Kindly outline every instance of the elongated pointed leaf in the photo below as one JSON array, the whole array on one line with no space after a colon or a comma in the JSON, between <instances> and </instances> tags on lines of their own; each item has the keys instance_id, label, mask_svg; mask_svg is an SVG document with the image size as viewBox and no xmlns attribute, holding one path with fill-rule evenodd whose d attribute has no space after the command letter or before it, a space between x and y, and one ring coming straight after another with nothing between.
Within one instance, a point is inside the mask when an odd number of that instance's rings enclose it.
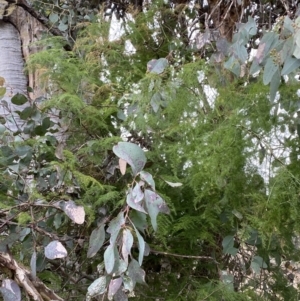
<instances>
[{"instance_id":1,"label":"elongated pointed leaf","mask_svg":"<svg viewBox=\"0 0 300 301\"><path fill-rule=\"evenodd\" d=\"M119 142L118 145L114 146L113 148L113 152L120 158L124 160L131 166L133 173L134 177L135 176L144 168L146 161L146 157L143 150L137 145L132 143L126 142Z\"/></svg>"},{"instance_id":2,"label":"elongated pointed leaf","mask_svg":"<svg viewBox=\"0 0 300 301\"><path fill-rule=\"evenodd\" d=\"M122 245L122 255L124 260L128 265L128 257L131 253L131 249L133 244L133 237L130 230L129 229L125 229L123 230Z\"/></svg>"},{"instance_id":3,"label":"elongated pointed leaf","mask_svg":"<svg viewBox=\"0 0 300 301\"><path fill-rule=\"evenodd\" d=\"M89 243L89 247L87 253L87 257L90 258L96 255L97 252L99 251L103 244L105 240L105 235L104 224L101 225L101 226L93 230L90 237Z\"/></svg>"},{"instance_id":4,"label":"elongated pointed leaf","mask_svg":"<svg viewBox=\"0 0 300 301\"><path fill-rule=\"evenodd\" d=\"M121 286L123 281L121 277L115 279L112 279L110 282L108 290L108 299L111 300L112 300L113 297L117 292Z\"/></svg>"},{"instance_id":5,"label":"elongated pointed leaf","mask_svg":"<svg viewBox=\"0 0 300 301\"><path fill-rule=\"evenodd\" d=\"M136 235L138 239L139 247L139 264L142 265L143 257L144 257L145 247L145 242L143 238L139 232L133 224L134 230L135 228Z\"/></svg>"},{"instance_id":6,"label":"elongated pointed leaf","mask_svg":"<svg viewBox=\"0 0 300 301\"><path fill-rule=\"evenodd\" d=\"M141 268L139 264L136 260L132 259L128 267L128 277L130 277L135 285L136 283L145 284L145 271L142 269Z\"/></svg>"},{"instance_id":7,"label":"elongated pointed leaf","mask_svg":"<svg viewBox=\"0 0 300 301\"><path fill-rule=\"evenodd\" d=\"M141 179L145 181L148 185L150 185L153 190L155 191L155 183L151 174L145 171L141 171L140 174Z\"/></svg>"},{"instance_id":8,"label":"elongated pointed leaf","mask_svg":"<svg viewBox=\"0 0 300 301\"><path fill-rule=\"evenodd\" d=\"M120 230L123 225L125 224L124 214L125 213L121 211L116 218L114 218L109 224L109 228L108 226L107 232L111 234L110 240L110 244L113 245L114 245L117 238Z\"/></svg>"},{"instance_id":9,"label":"elongated pointed leaf","mask_svg":"<svg viewBox=\"0 0 300 301\"><path fill-rule=\"evenodd\" d=\"M281 75L287 75L297 69L300 65L300 59L296 59L296 58L289 56L291 57L287 57L284 63L283 70L282 68Z\"/></svg>"},{"instance_id":10,"label":"elongated pointed leaf","mask_svg":"<svg viewBox=\"0 0 300 301\"><path fill-rule=\"evenodd\" d=\"M160 212L168 214L169 213L169 209L164 201L159 195L154 192L150 190L146 189L145 192L145 197L146 207L151 220L151 223L155 232L157 229L157 221L156 221L158 213Z\"/></svg>"},{"instance_id":11,"label":"elongated pointed leaf","mask_svg":"<svg viewBox=\"0 0 300 301\"><path fill-rule=\"evenodd\" d=\"M138 211L131 211L130 214L130 218L132 222L138 230L142 233L144 233L145 229L148 227L147 218L146 214L143 213Z\"/></svg>"},{"instance_id":12,"label":"elongated pointed leaf","mask_svg":"<svg viewBox=\"0 0 300 301\"><path fill-rule=\"evenodd\" d=\"M113 270L115 265L116 256L117 254L116 247L113 245L109 245L105 251L104 254L104 260L106 272L110 275Z\"/></svg>"},{"instance_id":13,"label":"elongated pointed leaf","mask_svg":"<svg viewBox=\"0 0 300 301\"><path fill-rule=\"evenodd\" d=\"M30 262L31 274L34 280L35 278L36 280L36 266L37 256L36 251L33 251L33 254L32 254Z\"/></svg>"},{"instance_id":14,"label":"elongated pointed leaf","mask_svg":"<svg viewBox=\"0 0 300 301\"><path fill-rule=\"evenodd\" d=\"M164 180L169 186L174 187L179 187L183 185L183 184L179 182L173 183L175 182L171 182Z\"/></svg>"},{"instance_id":15,"label":"elongated pointed leaf","mask_svg":"<svg viewBox=\"0 0 300 301\"><path fill-rule=\"evenodd\" d=\"M278 69L279 68L278 65L275 64L272 58L268 58L268 59L265 66L264 70L263 79L263 83L266 85L270 83L275 73Z\"/></svg>"},{"instance_id":16,"label":"elongated pointed leaf","mask_svg":"<svg viewBox=\"0 0 300 301\"><path fill-rule=\"evenodd\" d=\"M128 206L138 211L145 213L147 213L144 208L142 203L140 203L144 196L143 192L141 190L142 195L142 199L141 200L140 195L137 194L137 190L135 194L132 189L129 189L126 199ZM140 189L139 185L137 184L139 188Z\"/></svg>"}]
</instances>

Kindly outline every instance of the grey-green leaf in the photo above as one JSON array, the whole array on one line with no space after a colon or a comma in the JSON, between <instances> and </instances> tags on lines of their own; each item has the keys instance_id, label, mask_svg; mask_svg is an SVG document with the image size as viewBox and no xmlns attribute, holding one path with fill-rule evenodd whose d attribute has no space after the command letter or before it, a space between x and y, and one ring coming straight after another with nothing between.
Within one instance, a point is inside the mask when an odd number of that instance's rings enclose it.
<instances>
[{"instance_id":1,"label":"grey-green leaf","mask_svg":"<svg viewBox=\"0 0 300 301\"><path fill-rule=\"evenodd\" d=\"M1 291L3 296L4 301L21 301L21 291L19 285L13 280L9 279L5 279L3 280L2 281L2 286ZM9 290L5 292L7 293L4 293L4 290L5 290ZM12 297L13 295L13 299L11 299ZM4 289L3 291L2 288ZM8 293L10 292L11 294Z\"/></svg>"},{"instance_id":2,"label":"grey-green leaf","mask_svg":"<svg viewBox=\"0 0 300 301\"><path fill-rule=\"evenodd\" d=\"M105 235L104 224L101 225L101 226L93 230L90 237L88 250L87 253L87 257L90 258L96 255L97 252L99 251L103 244L105 240Z\"/></svg>"},{"instance_id":3,"label":"grey-green leaf","mask_svg":"<svg viewBox=\"0 0 300 301\"><path fill-rule=\"evenodd\" d=\"M134 230L135 228L136 235L138 239L139 247L139 264L142 265L143 257L144 257L145 247L145 242L143 238L139 232L133 224Z\"/></svg>"},{"instance_id":4,"label":"grey-green leaf","mask_svg":"<svg viewBox=\"0 0 300 301\"><path fill-rule=\"evenodd\" d=\"M113 271L114 266L115 262L115 254L114 245L109 245L105 251L104 254L104 260L106 272L109 274Z\"/></svg>"},{"instance_id":5,"label":"grey-green leaf","mask_svg":"<svg viewBox=\"0 0 300 301\"><path fill-rule=\"evenodd\" d=\"M151 187L155 192L155 183L151 174L145 171L141 171L140 174L141 179L147 183L147 184L151 186Z\"/></svg>"},{"instance_id":6,"label":"grey-green leaf","mask_svg":"<svg viewBox=\"0 0 300 301\"><path fill-rule=\"evenodd\" d=\"M110 240L110 244L114 245L114 244L116 240L118 235L121 228L125 223L124 214L125 213L121 211L116 218L114 218L109 224L109 228L108 226L107 232L111 234Z\"/></svg>"},{"instance_id":7,"label":"grey-green leaf","mask_svg":"<svg viewBox=\"0 0 300 301\"><path fill-rule=\"evenodd\" d=\"M108 299L111 300L112 300L113 297L117 292L121 286L123 281L121 277L115 279L112 279L110 282L108 290Z\"/></svg>"},{"instance_id":8,"label":"grey-green leaf","mask_svg":"<svg viewBox=\"0 0 300 301\"><path fill-rule=\"evenodd\" d=\"M145 271L142 269L141 268L138 262L134 259L132 259L128 267L128 277L130 277L135 285L136 283L145 284Z\"/></svg>"},{"instance_id":9,"label":"grey-green leaf","mask_svg":"<svg viewBox=\"0 0 300 301\"><path fill-rule=\"evenodd\" d=\"M30 262L31 274L34 280L35 278L36 280L36 268L37 256L36 251L33 251Z\"/></svg>"},{"instance_id":10,"label":"grey-green leaf","mask_svg":"<svg viewBox=\"0 0 300 301\"><path fill-rule=\"evenodd\" d=\"M130 230L129 229L125 229L123 230L122 245L122 255L124 260L128 265L128 257L131 253L131 249L133 244L133 236Z\"/></svg>"},{"instance_id":11,"label":"grey-green leaf","mask_svg":"<svg viewBox=\"0 0 300 301\"><path fill-rule=\"evenodd\" d=\"M287 57L284 63L283 70L282 68L281 75L287 75L294 71L296 69L300 66L300 59L297 59L293 57L289 56L290 57Z\"/></svg>"},{"instance_id":12,"label":"grey-green leaf","mask_svg":"<svg viewBox=\"0 0 300 301\"><path fill-rule=\"evenodd\" d=\"M159 195L154 192L150 190L146 189L145 192L145 197L146 207L151 220L151 223L155 232L157 229L157 221L156 221L158 213L160 212L164 213L169 214L169 209L164 201Z\"/></svg>"},{"instance_id":13,"label":"grey-green leaf","mask_svg":"<svg viewBox=\"0 0 300 301\"><path fill-rule=\"evenodd\" d=\"M266 85L270 83L275 73L278 69L279 68L278 65L276 65L271 57L270 56L267 60L264 70L263 79L263 83Z\"/></svg>"},{"instance_id":14,"label":"grey-green leaf","mask_svg":"<svg viewBox=\"0 0 300 301\"><path fill-rule=\"evenodd\" d=\"M148 70L152 73L160 74L164 72L164 71L168 66L168 60L165 58L161 58L159 59L154 61L154 60L149 61L147 65L147 66L151 65L150 69L148 66Z\"/></svg>"},{"instance_id":15,"label":"grey-green leaf","mask_svg":"<svg viewBox=\"0 0 300 301\"><path fill-rule=\"evenodd\" d=\"M105 276L101 276L101 277L97 279L88 287L88 291L87 294L89 297L93 297L97 295L100 295L104 293L106 289L106 278Z\"/></svg>"},{"instance_id":16,"label":"grey-green leaf","mask_svg":"<svg viewBox=\"0 0 300 301\"><path fill-rule=\"evenodd\" d=\"M118 145L117 145L113 147L113 151L118 157L123 159L124 160L131 166L133 173L134 177L135 176L144 168L146 161L146 157L143 150L137 145L132 143L126 142L119 142Z\"/></svg>"}]
</instances>

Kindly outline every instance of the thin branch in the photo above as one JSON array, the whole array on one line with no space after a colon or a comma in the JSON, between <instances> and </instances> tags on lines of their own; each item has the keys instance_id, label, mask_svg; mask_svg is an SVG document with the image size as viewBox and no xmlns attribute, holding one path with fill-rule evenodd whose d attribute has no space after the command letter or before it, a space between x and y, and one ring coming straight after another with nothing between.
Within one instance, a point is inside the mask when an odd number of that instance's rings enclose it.
<instances>
[{"instance_id":1,"label":"thin branch","mask_svg":"<svg viewBox=\"0 0 300 301\"><path fill-rule=\"evenodd\" d=\"M183 258L194 259L207 260L211 260L218 264L218 262L213 258L209 256L200 256L188 255L184 255L172 253L159 251L152 249L150 251L151 253L163 255L176 257Z\"/></svg>"}]
</instances>

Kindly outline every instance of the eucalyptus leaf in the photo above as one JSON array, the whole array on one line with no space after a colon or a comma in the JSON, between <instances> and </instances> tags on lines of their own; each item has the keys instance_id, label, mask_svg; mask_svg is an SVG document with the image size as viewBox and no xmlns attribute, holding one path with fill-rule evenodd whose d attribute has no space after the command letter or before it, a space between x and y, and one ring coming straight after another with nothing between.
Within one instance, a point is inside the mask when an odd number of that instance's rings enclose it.
<instances>
[{"instance_id":1,"label":"eucalyptus leaf","mask_svg":"<svg viewBox=\"0 0 300 301\"><path fill-rule=\"evenodd\" d=\"M36 251L33 251L30 262L31 274L34 280L36 279L36 274L37 270L36 272L37 255Z\"/></svg>"},{"instance_id":2,"label":"eucalyptus leaf","mask_svg":"<svg viewBox=\"0 0 300 301\"><path fill-rule=\"evenodd\" d=\"M10 279L5 279L3 280L2 281L2 288L1 287L0 289L5 301L21 301L21 291L19 286L14 280ZM10 299L13 297L8 292L4 293L5 290L2 290L3 287L5 289L6 289L12 293L14 297L14 299Z\"/></svg>"},{"instance_id":3,"label":"eucalyptus leaf","mask_svg":"<svg viewBox=\"0 0 300 301\"><path fill-rule=\"evenodd\" d=\"M135 230L136 235L138 239L139 249L139 264L142 265L145 249L145 242L143 238L139 232L134 225L133 223L133 226Z\"/></svg>"},{"instance_id":4,"label":"eucalyptus leaf","mask_svg":"<svg viewBox=\"0 0 300 301\"><path fill-rule=\"evenodd\" d=\"M123 281L121 277L117 277L119 278L112 279L110 282L108 289L108 299L111 300L112 300L113 297L117 292L121 286Z\"/></svg>"},{"instance_id":5,"label":"eucalyptus leaf","mask_svg":"<svg viewBox=\"0 0 300 301\"><path fill-rule=\"evenodd\" d=\"M126 142L119 142L118 145L114 146L113 148L113 152L120 158L124 160L131 166L133 173L134 177L135 176L144 168L146 161L146 157L143 150L137 145L132 143Z\"/></svg>"},{"instance_id":6,"label":"eucalyptus leaf","mask_svg":"<svg viewBox=\"0 0 300 301\"><path fill-rule=\"evenodd\" d=\"M131 249L133 245L133 236L131 232L128 228L127 228L123 230L122 243L122 255L124 260L128 265L128 256L131 255Z\"/></svg>"},{"instance_id":7,"label":"eucalyptus leaf","mask_svg":"<svg viewBox=\"0 0 300 301\"><path fill-rule=\"evenodd\" d=\"M164 213L169 214L169 209L164 201L159 195L152 191L147 189L145 189L145 201L147 210L150 217L152 226L155 231L157 230L157 221L156 221L158 213L160 212Z\"/></svg>"},{"instance_id":8,"label":"eucalyptus leaf","mask_svg":"<svg viewBox=\"0 0 300 301\"><path fill-rule=\"evenodd\" d=\"M92 297L99 295L104 294L106 290L106 276L102 276L98 278L88 287L88 289L87 296Z\"/></svg>"},{"instance_id":9,"label":"eucalyptus leaf","mask_svg":"<svg viewBox=\"0 0 300 301\"><path fill-rule=\"evenodd\" d=\"M89 245L87 253L87 257L90 258L96 255L97 252L99 251L103 244L105 240L105 235L104 224L103 224L99 227L98 227L92 231L89 241Z\"/></svg>"},{"instance_id":10,"label":"eucalyptus leaf","mask_svg":"<svg viewBox=\"0 0 300 301\"><path fill-rule=\"evenodd\" d=\"M128 267L128 276L133 282L135 286L136 283L145 284L145 271L142 269L141 268L138 262L134 259L132 259Z\"/></svg>"},{"instance_id":11,"label":"eucalyptus leaf","mask_svg":"<svg viewBox=\"0 0 300 301\"><path fill-rule=\"evenodd\" d=\"M45 248L45 257L49 259L52 259L63 258L67 256L67 251L61 242L55 240L55 241L50 242Z\"/></svg>"},{"instance_id":12,"label":"eucalyptus leaf","mask_svg":"<svg viewBox=\"0 0 300 301\"><path fill-rule=\"evenodd\" d=\"M152 60L148 62L147 66L148 70L152 73L160 74L164 72L164 71L168 66L168 60L165 58L161 58L157 60Z\"/></svg>"},{"instance_id":13,"label":"eucalyptus leaf","mask_svg":"<svg viewBox=\"0 0 300 301\"><path fill-rule=\"evenodd\" d=\"M107 274L111 274L114 268L116 259L116 248L114 245L110 244L107 248L104 253L104 257L105 269L107 273Z\"/></svg>"}]
</instances>

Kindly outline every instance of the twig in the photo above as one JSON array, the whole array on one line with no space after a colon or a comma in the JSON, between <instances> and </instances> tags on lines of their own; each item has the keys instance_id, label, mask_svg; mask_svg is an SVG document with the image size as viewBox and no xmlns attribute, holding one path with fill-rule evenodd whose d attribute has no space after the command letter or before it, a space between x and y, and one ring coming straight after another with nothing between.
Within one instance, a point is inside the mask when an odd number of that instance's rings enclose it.
<instances>
[{"instance_id":1,"label":"twig","mask_svg":"<svg viewBox=\"0 0 300 301\"><path fill-rule=\"evenodd\" d=\"M152 249L151 248L150 252L155 254L159 254L163 255L176 257L183 258L195 259L206 260L211 260L218 264L218 262L213 258L209 256L200 256L188 255L184 255L172 253L167 252L159 251Z\"/></svg>"}]
</instances>

